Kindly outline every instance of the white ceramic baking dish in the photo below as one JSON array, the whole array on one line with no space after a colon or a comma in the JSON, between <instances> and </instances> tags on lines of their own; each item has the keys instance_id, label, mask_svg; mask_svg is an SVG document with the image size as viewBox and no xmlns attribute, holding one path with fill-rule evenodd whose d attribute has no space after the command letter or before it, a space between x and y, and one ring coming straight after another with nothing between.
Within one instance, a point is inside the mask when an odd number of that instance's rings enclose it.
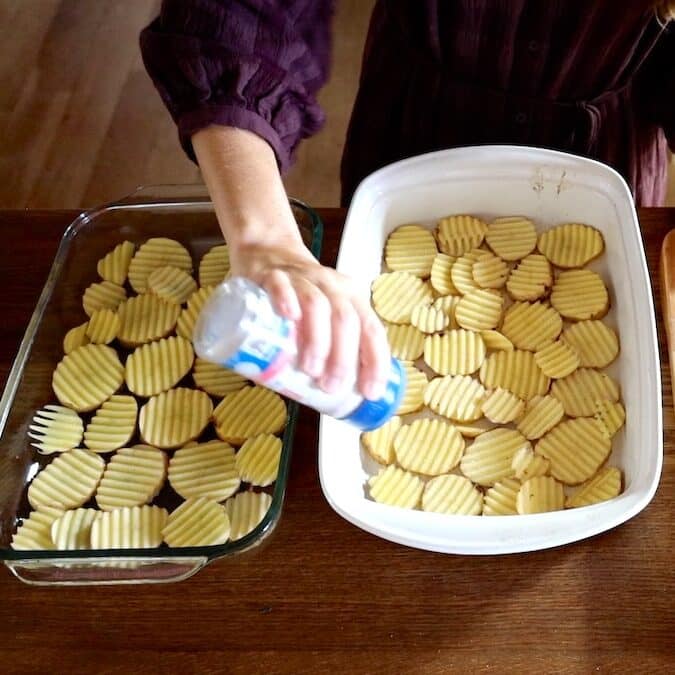
<instances>
[{"instance_id":1,"label":"white ceramic baking dish","mask_svg":"<svg viewBox=\"0 0 675 675\"><path fill-rule=\"evenodd\" d=\"M339 271L352 277L365 298L369 297L370 284L380 272L383 247L389 233L402 223L417 222L433 227L437 218L453 213L472 213L488 219L502 215L527 215L543 230L563 222L585 222L601 230L606 242L605 254L589 266L602 274L610 290L611 310L606 320L620 331L621 355L608 371L619 380L627 413L627 425L615 437L609 463L623 468L626 488L619 497L593 506L544 514L499 517L451 516L403 509L375 503L367 497L365 482L377 467L361 449L358 431L345 423L323 416L321 420L319 458L321 486L330 505L344 518L367 531L391 541L433 551L463 554L495 554L536 550L565 544L603 532L628 520L647 506L656 491L662 468L662 410L660 372L653 298L638 221L629 188L619 174L604 164L560 152L525 147L483 146L441 151L398 162L372 174L360 184L348 213L337 265Z\"/></svg>"}]
</instances>

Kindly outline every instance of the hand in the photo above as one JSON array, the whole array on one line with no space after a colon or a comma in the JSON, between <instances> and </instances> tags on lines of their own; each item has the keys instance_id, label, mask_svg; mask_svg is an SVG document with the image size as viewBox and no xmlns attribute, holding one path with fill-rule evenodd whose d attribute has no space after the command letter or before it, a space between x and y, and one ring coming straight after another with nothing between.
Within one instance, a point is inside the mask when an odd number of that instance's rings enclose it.
<instances>
[{"instance_id":1,"label":"hand","mask_svg":"<svg viewBox=\"0 0 675 675\"><path fill-rule=\"evenodd\" d=\"M359 363L358 389L366 398L375 399L383 395L390 368L390 352L384 329L368 303L355 292L349 279L319 264L303 244L285 192L273 151L267 142L249 131L213 125L193 134L193 146L214 204L217 217L230 250L231 270L233 274L249 278L269 291L278 313L298 323L299 368L318 380L320 387L329 392L337 390L347 374L353 372L354 364Z\"/></svg>"},{"instance_id":2,"label":"hand","mask_svg":"<svg viewBox=\"0 0 675 675\"><path fill-rule=\"evenodd\" d=\"M358 385L360 393L368 399L376 399L383 395L390 368L390 352L384 328L368 303L358 296L350 279L318 263L296 236L252 243L231 249L231 274L248 278L266 289L278 313L296 322L297 328L300 369L317 379L319 386L328 393L338 389L355 362L359 362Z\"/></svg>"}]
</instances>

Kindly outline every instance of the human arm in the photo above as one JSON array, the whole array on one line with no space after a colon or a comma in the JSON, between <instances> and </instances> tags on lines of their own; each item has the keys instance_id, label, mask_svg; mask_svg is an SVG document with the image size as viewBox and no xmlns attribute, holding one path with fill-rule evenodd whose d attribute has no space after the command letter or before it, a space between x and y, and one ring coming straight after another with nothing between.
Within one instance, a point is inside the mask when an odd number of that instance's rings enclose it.
<instances>
[{"instance_id":1,"label":"human arm","mask_svg":"<svg viewBox=\"0 0 675 675\"><path fill-rule=\"evenodd\" d=\"M246 129L265 139L272 148L282 171L290 166L293 153L300 140L317 132L325 119L315 96L328 77L330 58L330 26L334 0L164 0L158 17L141 32L140 44L144 65L177 126L180 140L187 154L194 160L191 137L200 129L213 124Z\"/></svg>"},{"instance_id":2,"label":"human arm","mask_svg":"<svg viewBox=\"0 0 675 675\"><path fill-rule=\"evenodd\" d=\"M213 200L220 224L229 245L233 272L252 278L270 291L279 311L299 322L301 366L328 390L360 359L359 383L362 393L372 398L382 391L388 371L388 347L383 329L369 306L353 292L349 280L318 264L301 241L278 171L288 167L298 141L318 130L324 118L315 96L328 74L332 0L246 0L164 0L160 16L140 35L144 64L178 127L181 142L189 156L198 161Z\"/></svg>"},{"instance_id":3,"label":"human arm","mask_svg":"<svg viewBox=\"0 0 675 675\"><path fill-rule=\"evenodd\" d=\"M229 246L232 272L257 282L269 292L278 311L287 317L297 321L301 368L318 379L321 387L328 391L334 391L356 362L360 364L359 388L366 397L377 398L383 391L389 368L389 350L383 328L367 302L354 291L350 280L330 268L320 265L304 245L293 217L272 150L265 141L251 132L230 127L210 126L192 136L192 144L214 203L219 222Z\"/></svg>"}]
</instances>

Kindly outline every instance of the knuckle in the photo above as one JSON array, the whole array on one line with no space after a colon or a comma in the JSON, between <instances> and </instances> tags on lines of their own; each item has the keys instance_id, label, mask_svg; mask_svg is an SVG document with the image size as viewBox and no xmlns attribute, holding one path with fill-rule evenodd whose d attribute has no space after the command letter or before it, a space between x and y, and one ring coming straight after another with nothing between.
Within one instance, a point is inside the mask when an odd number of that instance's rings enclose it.
<instances>
[{"instance_id":1,"label":"knuckle","mask_svg":"<svg viewBox=\"0 0 675 675\"><path fill-rule=\"evenodd\" d=\"M310 288L303 288L300 293L300 301L302 302L302 306L308 311L311 312L317 308L319 304L319 298L317 292Z\"/></svg>"},{"instance_id":2,"label":"knuckle","mask_svg":"<svg viewBox=\"0 0 675 675\"><path fill-rule=\"evenodd\" d=\"M262 276L261 282L264 287L268 289L272 289L277 290L283 286L284 282L284 273L280 270L276 269L272 269L265 272Z\"/></svg>"},{"instance_id":3,"label":"knuckle","mask_svg":"<svg viewBox=\"0 0 675 675\"><path fill-rule=\"evenodd\" d=\"M345 292L350 293L354 288L354 282L352 278L336 271L332 270L332 278L334 282L338 284L341 289Z\"/></svg>"},{"instance_id":4,"label":"knuckle","mask_svg":"<svg viewBox=\"0 0 675 675\"><path fill-rule=\"evenodd\" d=\"M347 325L352 326L357 324L357 318L355 310L349 302L341 298L333 301L332 306L332 314L334 322L340 325Z\"/></svg>"},{"instance_id":5,"label":"knuckle","mask_svg":"<svg viewBox=\"0 0 675 675\"><path fill-rule=\"evenodd\" d=\"M317 290L311 290L305 297L305 305L308 310L317 317L318 320L324 321L330 315L330 307L327 298L322 293Z\"/></svg>"}]
</instances>

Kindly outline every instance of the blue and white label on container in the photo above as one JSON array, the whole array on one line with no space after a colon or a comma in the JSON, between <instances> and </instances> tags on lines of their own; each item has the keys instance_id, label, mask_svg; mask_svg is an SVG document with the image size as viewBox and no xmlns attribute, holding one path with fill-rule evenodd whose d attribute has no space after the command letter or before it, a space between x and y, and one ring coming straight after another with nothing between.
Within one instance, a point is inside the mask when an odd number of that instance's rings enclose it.
<instances>
[{"instance_id":1,"label":"blue and white label on container","mask_svg":"<svg viewBox=\"0 0 675 675\"><path fill-rule=\"evenodd\" d=\"M365 431L373 430L381 426L395 414L399 407L405 392L406 384L406 373L398 359L392 358L391 375L384 394L380 399L373 401L365 399L353 412L343 419Z\"/></svg>"},{"instance_id":2,"label":"blue and white label on container","mask_svg":"<svg viewBox=\"0 0 675 675\"><path fill-rule=\"evenodd\" d=\"M274 317L279 319L274 324L266 326L265 334L256 336L252 334L243 342L235 353L223 363L224 367L234 370L243 376L256 381L264 381L266 372L271 368L278 369L274 367L286 353L283 344L287 344L294 332L292 322L278 317Z\"/></svg>"}]
</instances>

